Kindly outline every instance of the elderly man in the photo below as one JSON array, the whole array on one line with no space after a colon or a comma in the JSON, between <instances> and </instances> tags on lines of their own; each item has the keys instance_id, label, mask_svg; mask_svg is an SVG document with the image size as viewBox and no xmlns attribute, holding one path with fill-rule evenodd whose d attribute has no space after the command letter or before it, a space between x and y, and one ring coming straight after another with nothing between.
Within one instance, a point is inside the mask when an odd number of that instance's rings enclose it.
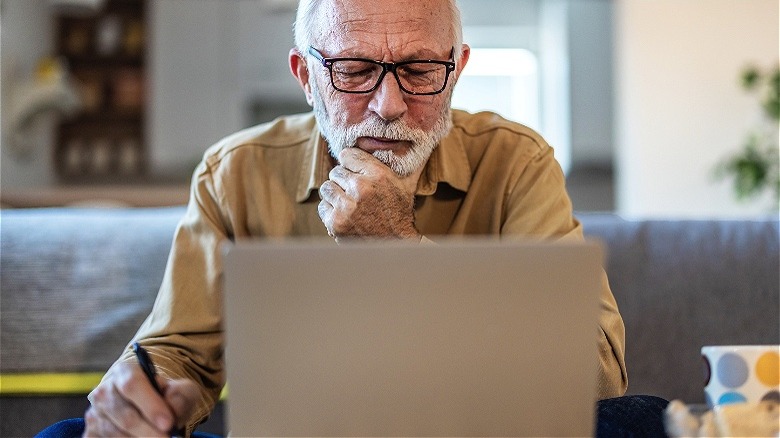
<instances>
[{"instance_id":1,"label":"elderly man","mask_svg":"<svg viewBox=\"0 0 780 438\"><path fill-rule=\"evenodd\" d=\"M290 51L289 66L314 110L312 114L287 117L231 135L208 150L195 172L188 209L177 230L163 283L153 310L134 338L150 352L158 368L160 396L143 374L129 348L89 397L92 405L86 415L86 435L163 436L174 427L186 427L189 432L210 413L225 382L223 352L220 243L252 237L330 235L336 242L357 238L409 239L424 244L435 244L436 236L486 234L582 239L582 231L565 190L563 174L546 142L532 130L489 113L471 114L449 109L453 88L469 58L470 48L462 42L460 16L454 0L301 0L295 24L295 48ZM600 399L621 396L627 388L623 323L605 277L601 296L598 389ZM623 403L609 410L618 418L645 409Z\"/></svg>"}]
</instances>

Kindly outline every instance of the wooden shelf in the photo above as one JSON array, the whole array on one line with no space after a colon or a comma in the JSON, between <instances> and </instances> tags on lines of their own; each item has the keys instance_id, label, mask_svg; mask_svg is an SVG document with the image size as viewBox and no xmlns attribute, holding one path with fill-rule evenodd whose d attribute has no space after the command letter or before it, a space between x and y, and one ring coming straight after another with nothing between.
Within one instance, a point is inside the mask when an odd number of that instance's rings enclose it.
<instances>
[{"instance_id":1,"label":"wooden shelf","mask_svg":"<svg viewBox=\"0 0 780 438\"><path fill-rule=\"evenodd\" d=\"M98 111L82 113L76 118L63 120L60 126L66 128L71 126L77 128L82 125L99 124L106 124L110 125L114 124L129 123L137 126L143 122L143 114L136 111L105 110L103 111Z\"/></svg>"},{"instance_id":2,"label":"wooden shelf","mask_svg":"<svg viewBox=\"0 0 780 438\"><path fill-rule=\"evenodd\" d=\"M147 170L146 136L144 116L147 102L146 43L145 0L107 0L101 10L90 16L57 16L56 46L59 56L65 60L69 71L78 86L84 107L80 113L60 123L54 153L55 168L62 183L103 182L131 182L135 179L142 180Z\"/></svg>"},{"instance_id":3,"label":"wooden shelf","mask_svg":"<svg viewBox=\"0 0 780 438\"><path fill-rule=\"evenodd\" d=\"M112 71L118 68L143 68L145 61L137 56L123 56L101 57L78 55L67 56L69 67L77 70L88 69Z\"/></svg>"}]
</instances>

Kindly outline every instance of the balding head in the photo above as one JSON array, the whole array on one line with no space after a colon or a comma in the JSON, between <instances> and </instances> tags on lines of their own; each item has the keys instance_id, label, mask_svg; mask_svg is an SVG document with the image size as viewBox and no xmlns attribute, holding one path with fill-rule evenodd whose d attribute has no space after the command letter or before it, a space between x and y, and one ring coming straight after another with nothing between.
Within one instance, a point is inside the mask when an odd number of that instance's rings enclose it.
<instances>
[{"instance_id":1,"label":"balding head","mask_svg":"<svg viewBox=\"0 0 780 438\"><path fill-rule=\"evenodd\" d=\"M398 11L407 11L418 15L409 19L428 21L442 19L439 15L444 14L446 29L439 35L431 35L432 38L439 40L446 37L446 45L455 49L454 53L455 61L459 60L461 53L460 48L462 44L462 28L460 12L455 0L420 0L414 1L414 6L419 6L423 3L427 3L427 7L405 8L397 2L388 2L378 3L373 0L300 0L294 26L295 46L302 53L306 53L309 46L316 46L322 44L322 40L333 34L346 31L345 27L337 25L356 19L371 20L371 17L355 17L363 12L354 13L352 17L345 17L343 12L367 10L376 11L377 6L388 7ZM348 34L340 37L349 38Z\"/></svg>"}]
</instances>

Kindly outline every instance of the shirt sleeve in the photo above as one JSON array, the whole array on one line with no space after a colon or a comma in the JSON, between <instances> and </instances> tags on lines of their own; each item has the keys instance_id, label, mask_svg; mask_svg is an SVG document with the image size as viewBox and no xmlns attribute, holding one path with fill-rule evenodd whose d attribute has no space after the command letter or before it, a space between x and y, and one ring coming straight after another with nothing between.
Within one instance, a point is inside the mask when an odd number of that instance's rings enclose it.
<instances>
[{"instance_id":1,"label":"shirt sleeve","mask_svg":"<svg viewBox=\"0 0 780 438\"><path fill-rule=\"evenodd\" d=\"M222 311L222 245L229 241L229 229L222 218L210 173L206 164L202 163L194 175L190 199L186 212L177 228L159 292L151 312L134 337L134 341L140 342L148 351L162 376L173 379L187 378L198 384L201 396L194 414L187 422L187 429L189 433L201 422L207 418L217 401L225 381L223 350ZM132 351L128 346L123 353L118 362L135 360Z\"/></svg>"},{"instance_id":2,"label":"shirt sleeve","mask_svg":"<svg viewBox=\"0 0 780 438\"><path fill-rule=\"evenodd\" d=\"M509 235L514 234L579 240L583 239L583 230L581 225L574 216L571 202L565 188L565 179L560 166L554 158L553 149L546 145L541 145L538 153L528 163L517 176L514 188L507 194L506 215L501 233ZM603 271L601 293L600 293L598 395L600 399L624 395L627 388L628 380L624 357L625 341L625 329L617 304L609 286L606 274Z\"/></svg>"}]
</instances>

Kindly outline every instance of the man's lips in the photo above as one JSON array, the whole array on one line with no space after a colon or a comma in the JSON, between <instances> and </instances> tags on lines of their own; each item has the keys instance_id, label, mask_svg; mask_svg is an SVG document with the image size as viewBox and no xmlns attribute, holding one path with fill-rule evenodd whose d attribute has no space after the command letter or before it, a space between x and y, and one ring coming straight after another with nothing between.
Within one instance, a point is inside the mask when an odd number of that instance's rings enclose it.
<instances>
[{"instance_id":1,"label":"man's lips","mask_svg":"<svg viewBox=\"0 0 780 438\"><path fill-rule=\"evenodd\" d=\"M401 140L396 140L380 137L359 137L356 146L361 149L369 153L372 153L379 150L387 150L397 152L409 147L410 142Z\"/></svg>"}]
</instances>

